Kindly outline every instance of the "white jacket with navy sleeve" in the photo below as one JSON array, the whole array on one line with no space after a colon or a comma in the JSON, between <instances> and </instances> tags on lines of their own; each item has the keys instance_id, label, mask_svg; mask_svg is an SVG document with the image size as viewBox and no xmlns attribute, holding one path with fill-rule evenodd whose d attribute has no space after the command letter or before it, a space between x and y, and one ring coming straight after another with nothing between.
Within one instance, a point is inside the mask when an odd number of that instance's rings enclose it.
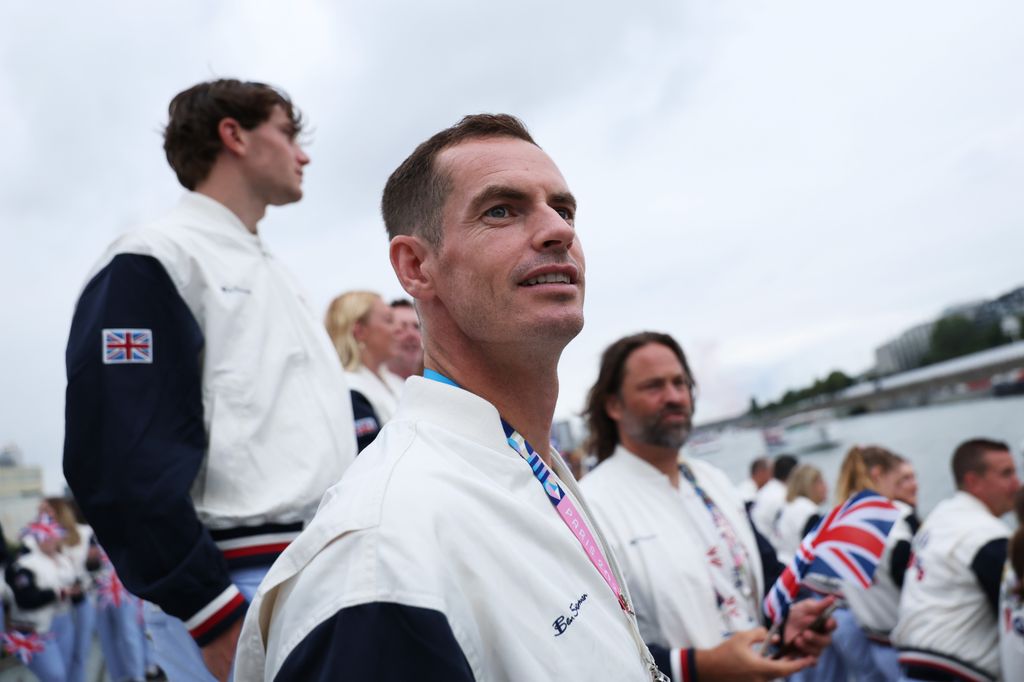
<instances>
[{"instance_id":1,"label":"white jacket with navy sleeve","mask_svg":"<svg viewBox=\"0 0 1024 682\"><path fill-rule=\"evenodd\" d=\"M338 479L355 454L351 404L340 362L318 318L280 264L229 209L203 194L190 193L166 216L115 241L97 263L77 304L67 350L68 378L64 469L69 484L126 587L182 620L200 644L208 642L243 614L245 602L229 579L229 568L269 564L312 516L325 489Z\"/></svg>"}]
</instances>

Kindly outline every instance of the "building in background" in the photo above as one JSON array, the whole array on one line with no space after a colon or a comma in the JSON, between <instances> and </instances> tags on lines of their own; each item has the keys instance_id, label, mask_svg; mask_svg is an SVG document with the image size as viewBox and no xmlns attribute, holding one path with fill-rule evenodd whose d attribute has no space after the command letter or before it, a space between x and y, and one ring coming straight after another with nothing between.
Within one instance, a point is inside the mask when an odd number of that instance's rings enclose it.
<instances>
[{"instance_id":1,"label":"building in background","mask_svg":"<svg viewBox=\"0 0 1024 682\"><path fill-rule=\"evenodd\" d=\"M1019 287L994 299L968 302L947 307L936 320L928 321L911 328L875 349L875 368L869 373L877 378L911 370L959 354L954 352L935 357L933 342L938 327L942 327L953 318L960 318L961 330L973 335L972 327L983 336L992 334L994 329L1005 337L999 340L981 341L971 351L1018 340L1021 334L1022 319L1024 315L1024 287Z\"/></svg>"},{"instance_id":2,"label":"building in background","mask_svg":"<svg viewBox=\"0 0 1024 682\"><path fill-rule=\"evenodd\" d=\"M889 375L918 367L930 348L931 335L935 322L927 322L908 329L896 338L879 347L875 351L876 361L874 373L879 376Z\"/></svg>"},{"instance_id":3,"label":"building in background","mask_svg":"<svg viewBox=\"0 0 1024 682\"><path fill-rule=\"evenodd\" d=\"M35 515L40 501L43 497L43 488L42 469L37 466L23 466L20 449L14 444L9 444L0 448L0 521L9 540L17 537L18 530L25 526Z\"/></svg>"}]
</instances>

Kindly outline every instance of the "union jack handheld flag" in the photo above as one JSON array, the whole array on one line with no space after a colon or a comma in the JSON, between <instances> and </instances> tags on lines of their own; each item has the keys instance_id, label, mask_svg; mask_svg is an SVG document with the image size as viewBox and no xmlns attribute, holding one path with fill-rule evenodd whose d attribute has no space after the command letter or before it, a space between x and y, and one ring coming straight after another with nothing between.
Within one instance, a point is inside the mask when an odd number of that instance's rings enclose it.
<instances>
[{"instance_id":1,"label":"union jack handheld flag","mask_svg":"<svg viewBox=\"0 0 1024 682\"><path fill-rule=\"evenodd\" d=\"M870 490L864 490L854 495L844 503L835 507L802 541L790 565L786 567L766 596L764 602L765 612L775 624L781 623L798 593L801 585L809 574L817 574L865 589L871 585L889 534L900 515L899 511L887 498Z\"/></svg>"},{"instance_id":2,"label":"union jack handheld flag","mask_svg":"<svg viewBox=\"0 0 1024 682\"><path fill-rule=\"evenodd\" d=\"M121 604L131 597L130 593L124 588L123 584L112 568L107 573L100 577L96 581L98 598L98 605L102 608L119 608Z\"/></svg>"},{"instance_id":3,"label":"union jack handheld flag","mask_svg":"<svg viewBox=\"0 0 1024 682\"><path fill-rule=\"evenodd\" d=\"M66 531L52 517L45 513L39 513L39 515L26 526L21 532L21 537L32 537L41 542L51 539L60 540L66 535Z\"/></svg>"},{"instance_id":4,"label":"union jack handheld flag","mask_svg":"<svg viewBox=\"0 0 1024 682\"><path fill-rule=\"evenodd\" d=\"M0 633L0 640L4 650L9 654L17 657L23 665L28 665L36 654L41 653L45 648L46 638L34 633L23 633L13 630L8 632Z\"/></svg>"}]
</instances>

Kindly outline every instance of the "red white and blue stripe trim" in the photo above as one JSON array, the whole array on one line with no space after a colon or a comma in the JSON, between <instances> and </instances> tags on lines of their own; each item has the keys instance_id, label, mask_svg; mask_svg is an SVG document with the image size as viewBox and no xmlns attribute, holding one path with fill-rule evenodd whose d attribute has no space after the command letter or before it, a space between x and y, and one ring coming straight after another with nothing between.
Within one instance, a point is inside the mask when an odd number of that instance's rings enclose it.
<instances>
[{"instance_id":1,"label":"red white and blue stripe trim","mask_svg":"<svg viewBox=\"0 0 1024 682\"><path fill-rule=\"evenodd\" d=\"M907 677L915 679L914 672L927 673L938 673L948 676L948 679L966 682L995 682L996 677L988 674L971 665L953 658L928 651L912 649L904 649L899 652L898 660ZM921 679L934 679L934 675L930 675Z\"/></svg>"},{"instance_id":2,"label":"red white and blue stripe trim","mask_svg":"<svg viewBox=\"0 0 1024 682\"><path fill-rule=\"evenodd\" d=\"M253 527L211 530L210 535L222 553L230 570L255 566L269 566L300 533L303 524L298 522L290 524L269 524ZM199 645L203 646L214 639L237 619L243 616L247 607L247 601L234 585L230 585L222 593L185 621L186 628Z\"/></svg>"},{"instance_id":3,"label":"red white and blue stripe trim","mask_svg":"<svg viewBox=\"0 0 1024 682\"><path fill-rule=\"evenodd\" d=\"M697 682L697 675L695 649L691 648L675 648L671 650L670 661L671 669L670 674L672 682Z\"/></svg>"},{"instance_id":4,"label":"red white and blue stripe trim","mask_svg":"<svg viewBox=\"0 0 1024 682\"><path fill-rule=\"evenodd\" d=\"M203 646L211 641L230 624L243 615L247 606L247 602L236 586L231 585L216 598L184 623L189 633L199 646Z\"/></svg>"},{"instance_id":5,"label":"red white and blue stripe trim","mask_svg":"<svg viewBox=\"0 0 1024 682\"><path fill-rule=\"evenodd\" d=\"M302 522L287 524L269 524L253 527L211 530L210 535L224 556L230 570L255 566L269 566L299 534L303 527Z\"/></svg>"}]
</instances>

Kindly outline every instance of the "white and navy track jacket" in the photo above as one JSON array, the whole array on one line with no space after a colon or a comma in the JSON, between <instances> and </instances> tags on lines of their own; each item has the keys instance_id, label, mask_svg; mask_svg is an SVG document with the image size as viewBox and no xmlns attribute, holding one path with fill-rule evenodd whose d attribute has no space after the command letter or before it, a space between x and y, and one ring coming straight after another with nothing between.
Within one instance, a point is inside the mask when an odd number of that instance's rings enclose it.
<instances>
[{"instance_id":1,"label":"white and navy track jacket","mask_svg":"<svg viewBox=\"0 0 1024 682\"><path fill-rule=\"evenodd\" d=\"M709 572L706 544L695 524L704 520L692 518L684 496L697 496L686 480L677 491L666 475L619 444L612 456L581 480L581 486L624 571L634 603L641 632L663 672L677 682L696 680L695 650L712 648L724 642L726 628ZM707 462L690 458L689 465L697 481L732 526L748 558L754 605L758 616L764 591L782 571L769 544L755 532L739 492L723 472Z\"/></svg>"},{"instance_id":2,"label":"white and navy track jacket","mask_svg":"<svg viewBox=\"0 0 1024 682\"><path fill-rule=\"evenodd\" d=\"M906 667L911 679L945 679L981 682L999 679L999 657L996 613L1000 580L1006 556L1008 527L991 513L980 500L961 490L937 506L922 525L912 544L912 559L905 578L900 600L898 621L891 635L893 644L900 649L899 663Z\"/></svg>"},{"instance_id":3,"label":"white and navy track jacket","mask_svg":"<svg viewBox=\"0 0 1024 682\"><path fill-rule=\"evenodd\" d=\"M5 572L5 580L13 597L9 616L12 629L43 634L49 632L54 616L70 608L67 592L75 582L75 571L69 558L59 553L52 556L45 555L33 542L26 542L27 551L10 563Z\"/></svg>"},{"instance_id":4,"label":"white and navy track jacket","mask_svg":"<svg viewBox=\"0 0 1024 682\"><path fill-rule=\"evenodd\" d=\"M792 560L803 539L821 519L821 510L819 506L807 497L799 496L791 501L786 502L781 511L776 525L779 544L776 546L778 558L782 563L787 564Z\"/></svg>"},{"instance_id":5,"label":"white and navy track jacket","mask_svg":"<svg viewBox=\"0 0 1024 682\"><path fill-rule=\"evenodd\" d=\"M651 680L644 658L649 657L634 624L548 499L527 463L509 446L497 411L490 403L465 390L416 376L409 378L396 415L327 495L313 522L279 558L263 582L246 617L236 658L236 682L263 680L322 682L338 680L481 682L552 680ZM562 465L555 470L577 502L570 476Z\"/></svg>"},{"instance_id":6,"label":"white and navy track jacket","mask_svg":"<svg viewBox=\"0 0 1024 682\"><path fill-rule=\"evenodd\" d=\"M64 469L70 486L127 589L182 620L201 645L211 640L244 613L245 601L228 576L230 567L269 564L313 514L325 489L338 479L355 454L351 403L339 359L322 326L287 272L229 209L202 194L190 193L164 218L118 239L97 263L76 306L67 352L68 377Z\"/></svg>"},{"instance_id":7,"label":"white and navy track jacket","mask_svg":"<svg viewBox=\"0 0 1024 682\"><path fill-rule=\"evenodd\" d=\"M998 619L1000 662L1003 680L1024 680L1024 599L1021 594L1021 580L1011 565L1007 560L1001 583Z\"/></svg>"},{"instance_id":8,"label":"white and navy track jacket","mask_svg":"<svg viewBox=\"0 0 1024 682\"><path fill-rule=\"evenodd\" d=\"M380 378L364 365L360 365L354 370L345 372L346 379L352 393L352 401L355 431L358 443L358 449L361 453L376 437L385 423L391 419L397 407L397 401L404 388L404 381L392 373L382 365Z\"/></svg>"},{"instance_id":9,"label":"white and navy track jacket","mask_svg":"<svg viewBox=\"0 0 1024 682\"><path fill-rule=\"evenodd\" d=\"M857 622L873 642L889 644L889 636L897 622L900 597L911 555L911 542L920 524L912 507L895 499L893 503L901 512L901 516L889 533L871 586L867 590L855 589L845 590L844 597Z\"/></svg>"},{"instance_id":10,"label":"white and navy track jacket","mask_svg":"<svg viewBox=\"0 0 1024 682\"><path fill-rule=\"evenodd\" d=\"M750 510L750 514L756 529L776 547L781 545L778 531L778 523L782 510L786 503L787 485L775 478L771 478L756 494Z\"/></svg>"}]
</instances>

